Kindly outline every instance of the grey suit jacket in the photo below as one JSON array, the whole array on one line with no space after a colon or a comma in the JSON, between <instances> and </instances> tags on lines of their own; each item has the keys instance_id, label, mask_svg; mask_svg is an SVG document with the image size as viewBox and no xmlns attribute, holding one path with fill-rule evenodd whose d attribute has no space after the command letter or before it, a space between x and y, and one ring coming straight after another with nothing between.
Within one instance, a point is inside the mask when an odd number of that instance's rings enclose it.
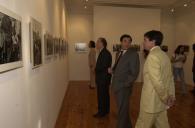
<instances>
[{"instance_id":1,"label":"grey suit jacket","mask_svg":"<svg viewBox=\"0 0 195 128\"><path fill-rule=\"evenodd\" d=\"M136 80L139 73L140 67L140 62L138 53L133 49L131 48L127 50L127 51L122 57L119 61L117 66L115 70L114 72L113 70L112 87L113 91L116 92L123 88L130 87L131 87L135 80Z\"/></svg>"}]
</instances>

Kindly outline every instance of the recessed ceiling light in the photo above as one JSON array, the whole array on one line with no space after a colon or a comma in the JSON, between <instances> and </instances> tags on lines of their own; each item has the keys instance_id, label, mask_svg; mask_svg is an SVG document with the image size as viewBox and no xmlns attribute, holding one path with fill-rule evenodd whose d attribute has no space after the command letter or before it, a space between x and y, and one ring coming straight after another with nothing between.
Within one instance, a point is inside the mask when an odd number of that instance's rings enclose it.
<instances>
[{"instance_id":1,"label":"recessed ceiling light","mask_svg":"<svg viewBox=\"0 0 195 128\"><path fill-rule=\"evenodd\" d=\"M189 5L185 3L184 6L185 7L187 7Z\"/></svg>"},{"instance_id":2,"label":"recessed ceiling light","mask_svg":"<svg viewBox=\"0 0 195 128\"><path fill-rule=\"evenodd\" d=\"M87 6L85 4L84 8L87 9Z\"/></svg>"},{"instance_id":3,"label":"recessed ceiling light","mask_svg":"<svg viewBox=\"0 0 195 128\"><path fill-rule=\"evenodd\" d=\"M172 7L171 12L174 12L176 10L173 8Z\"/></svg>"},{"instance_id":4,"label":"recessed ceiling light","mask_svg":"<svg viewBox=\"0 0 195 128\"><path fill-rule=\"evenodd\" d=\"M88 2L88 0L85 1Z\"/></svg>"}]
</instances>

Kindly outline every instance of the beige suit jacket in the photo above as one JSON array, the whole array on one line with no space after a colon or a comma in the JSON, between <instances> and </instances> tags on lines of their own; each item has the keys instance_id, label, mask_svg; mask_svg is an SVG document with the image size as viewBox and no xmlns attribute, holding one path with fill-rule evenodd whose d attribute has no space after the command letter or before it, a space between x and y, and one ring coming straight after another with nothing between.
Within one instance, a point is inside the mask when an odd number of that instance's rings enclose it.
<instances>
[{"instance_id":1,"label":"beige suit jacket","mask_svg":"<svg viewBox=\"0 0 195 128\"><path fill-rule=\"evenodd\" d=\"M141 100L141 110L145 112L152 113L157 113L166 110L166 107L165 103L169 96L174 96L175 98L175 88L172 71L171 63L169 58L166 53L161 50L160 47L154 47L150 52L150 53L147 58L144 67L144 73L143 71L144 79L144 84L142 89Z\"/></svg>"}]
</instances>

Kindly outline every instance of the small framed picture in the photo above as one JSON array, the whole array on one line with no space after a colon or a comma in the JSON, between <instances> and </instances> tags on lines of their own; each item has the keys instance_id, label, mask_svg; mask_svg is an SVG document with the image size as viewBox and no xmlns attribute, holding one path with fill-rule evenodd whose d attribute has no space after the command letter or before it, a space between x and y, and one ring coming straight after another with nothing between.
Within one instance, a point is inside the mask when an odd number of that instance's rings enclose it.
<instances>
[{"instance_id":1,"label":"small framed picture","mask_svg":"<svg viewBox=\"0 0 195 128\"><path fill-rule=\"evenodd\" d=\"M36 68L41 66L43 64L42 57L42 44L43 46L42 37L42 27L41 23L36 20L33 18L31 18L30 26L30 30L31 46L31 58L32 68Z\"/></svg>"},{"instance_id":2,"label":"small framed picture","mask_svg":"<svg viewBox=\"0 0 195 128\"><path fill-rule=\"evenodd\" d=\"M87 43L76 43L75 46L75 51L79 53L84 53L88 51L88 47Z\"/></svg>"},{"instance_id":3,"label":"small framed picture","mask_svg":"<svg viewBox=\"0 0 195 128\"><path fill-rule=\"evenodd\" d=\"M121 49L121 44L114 44L113 47L113 52L119 52Z\"/></svg>"}]
</instances>

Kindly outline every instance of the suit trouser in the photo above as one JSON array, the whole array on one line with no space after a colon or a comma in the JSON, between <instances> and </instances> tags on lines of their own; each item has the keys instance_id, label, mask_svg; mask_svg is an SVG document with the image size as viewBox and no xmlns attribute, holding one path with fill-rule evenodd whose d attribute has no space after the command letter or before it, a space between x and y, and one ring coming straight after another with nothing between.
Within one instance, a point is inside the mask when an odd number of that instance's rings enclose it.
<instances>
[{"instance_id":1,"label":"suit trouser","mask_svg":"<svg viewBox=\"0 0 195 128\"><path fill-rule=\"evenodd\" d=\"M130 88L124 88L115 93L116 97L117 104L118 108L118 119L117 128L132 128L131 122L129 114L129 103L131 92Z\"/></svg>"},{"instance_id":2,"label":"suit trouser","mask_svg":"<svg viewBox=\"0 0 195 128\"><path fill-rule=\"evenodd\" d=\"M149 113L142 111L140 111L139 117L136 124L135 128L153 128L155 125L155 128L170 128L167 115L167 111L165 111L157 113Z\"/></svg>"},{"instance_id":3,"label":"suit trouser","mask_svg":"<svg viewBox=\"0 0 195 128\"><path fill-rule=\"evenodd\" d=\"M97 90L98 104L98 112L101 114L106 114L110 112L110 99L109 88L109 84L98 84L97 82Z\"/></svg>"}]
</instances>

